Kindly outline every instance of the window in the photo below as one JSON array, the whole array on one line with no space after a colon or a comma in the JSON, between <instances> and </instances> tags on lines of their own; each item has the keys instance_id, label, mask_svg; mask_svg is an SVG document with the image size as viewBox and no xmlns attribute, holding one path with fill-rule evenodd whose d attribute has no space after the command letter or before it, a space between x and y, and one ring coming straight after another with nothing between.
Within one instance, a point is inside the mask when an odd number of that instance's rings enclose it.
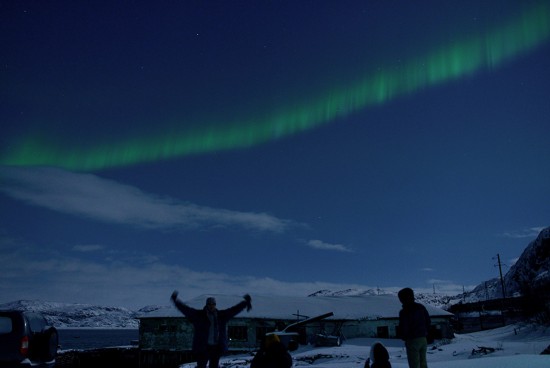
<instances>
[{"instance_id":1,"label":"window","mask_svg":"<svg viewBox=\"0 0 550 368\"><path fill-rule=\"evenodd\" d=\"M46 326L46 320L41 315L34 313L25 313L31 329L34 332L41 332Z\"/></svg>"},{"instance_id":2,"label":"window","mask_svg":"<svg viewBox=\"0 0 550 368\"><path fill-rule=\"evenodd\" d=\"M13 327L12 320L10 317L0 317L0 334L7 334L11 332L12 332Z\"/></svg>"},{"instance_id":3,"label":"window","mask_svg":"<svg viewBox=\"0 0 550 368\"><path fill-rule=\"evenodd\" d=\"M248 333L247 326L229 326L228 329L228 336L230 341L248 341Z\"/></svg>"},{"instance_id":4,"label":"window","mask_svg":"<svg viewBox=\"0 0 550 368\"><path fill-rule=\"evenodd\" d=\"M173 333L177 331L177 326L168 324L162 324L158 326L158 331L161 333Z\"/></svg>"}]
</instances>

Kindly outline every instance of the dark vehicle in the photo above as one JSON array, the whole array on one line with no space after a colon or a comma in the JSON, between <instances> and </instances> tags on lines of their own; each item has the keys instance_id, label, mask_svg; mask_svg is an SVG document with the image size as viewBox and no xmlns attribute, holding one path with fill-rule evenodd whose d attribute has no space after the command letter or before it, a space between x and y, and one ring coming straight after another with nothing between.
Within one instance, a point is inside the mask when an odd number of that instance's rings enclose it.
<instances>
[{"instance_id":1,"label":"dark vehicle","mask_svg":"<svg viewBox=\"0 0 550 368\"><path fill-rule=\"evenodd\" d=\"M19 311L0 311L0 367L24 366L35 367L54 367L57 353L58 343L58 331L53 327L49 326L45 318L38 313Z\"/></svg>"}]
</instances>

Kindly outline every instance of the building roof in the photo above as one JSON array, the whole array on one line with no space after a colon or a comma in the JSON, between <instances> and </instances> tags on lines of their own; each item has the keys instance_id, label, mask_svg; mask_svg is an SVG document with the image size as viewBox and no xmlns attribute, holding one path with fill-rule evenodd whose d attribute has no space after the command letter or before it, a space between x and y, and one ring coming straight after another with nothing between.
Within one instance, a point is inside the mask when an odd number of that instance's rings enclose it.
<instances>
[{"instance_id":1,"label":"building roof","mask_svg":"<svg viewBox=\"0 0 550 368\"><path fill-rule=\"evenodd\" d=\"M297 297L252 295L252 308L250 312L243 311L235 318L259 318L289 320L296 319L298 313L302 318L321 315L332 311L335 315L327 319L346 320L373 319L382 318L397 318L402 305L396 295L364 296L331 296ZM242 297L233 295L219 295L214 294L201 296L188 300L182 300L188 305L194 308L200 309L204 307L206 298L211 296L216 298L218 310L228 308L242 301ZM151 312L142 314L137 318L183 317L181 313L173 306L164 307ZM425 305L431 317L440 316L449 317L453 314L436 307Z\"/></svg>"}]
</instances>

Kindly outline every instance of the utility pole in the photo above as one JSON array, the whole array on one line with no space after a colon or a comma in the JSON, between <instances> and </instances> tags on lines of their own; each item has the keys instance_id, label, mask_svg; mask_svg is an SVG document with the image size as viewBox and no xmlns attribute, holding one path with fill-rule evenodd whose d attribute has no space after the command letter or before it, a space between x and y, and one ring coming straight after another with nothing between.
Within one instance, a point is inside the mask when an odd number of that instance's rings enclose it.
<instances>
[{"instance_id":1,"label":"utility pole","mask_svg":"<svg viewBox=\"0 0 550 368\"><path fill-rule=\"evenodd\" d=\"M502 291L502 298L505 299L506 297L505 287L502 272L502 270L500 256L501 255L497 254L498 267L499 267L500 278Z\"/></svg>"},{"instance_id":2,"label":"utility pole","mask_svg":"<svg viewBox=\"0 0 550 368\"><path fill-rule=\"evenodd\" d=\"M497 258L500 276L501 285L502 289L501 312L502 324L504 327L506 324L506 320L504 312L505 308L505 301L506 295L504 282L503 278L502 271L500 256L501 255L497 254Z\"/></svg>"},{"instance_id":3,"label":"utility pole","mask_svg":"<svg viewBox=\"0 0 550 368\"><path fill-rule=\"evenodd\" d=\"M296 314L292 314L295 315L297 318L297 322L299 322L301 317L304 317L304 319L308 319L309 317L310 316L302 315L300 313L298 309Z\"/></svg>"}]
</instances>

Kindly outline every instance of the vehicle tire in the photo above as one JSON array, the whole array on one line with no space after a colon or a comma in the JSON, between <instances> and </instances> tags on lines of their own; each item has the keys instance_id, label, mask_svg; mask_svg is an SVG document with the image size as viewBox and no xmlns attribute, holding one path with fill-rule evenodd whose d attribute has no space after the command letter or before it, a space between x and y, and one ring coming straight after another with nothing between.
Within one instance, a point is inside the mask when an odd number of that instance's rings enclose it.
<instances>
[{"instance_id":1,"label":"vehicle tire","mask_svg":"<svg viewBox=\"0 0 550 368\"><path fill-rule=\"evenodd\" d=\"M43 355L42 353L42 358L45 361L50 361L54 360L57 355L58 343L59 343L58 334L57 330L53 327L51 327L44 331L43 345L42 348Z\"/></svg>"}]
</instances>

